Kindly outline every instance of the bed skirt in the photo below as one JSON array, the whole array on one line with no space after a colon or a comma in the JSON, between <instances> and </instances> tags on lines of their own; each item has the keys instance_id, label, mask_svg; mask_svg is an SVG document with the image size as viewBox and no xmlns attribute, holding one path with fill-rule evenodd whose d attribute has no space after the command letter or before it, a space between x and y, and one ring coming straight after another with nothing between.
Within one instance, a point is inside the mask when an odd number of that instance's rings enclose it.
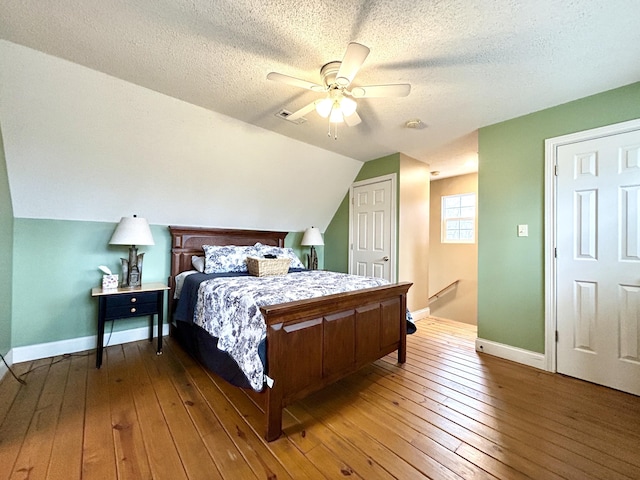
<instances>
[{"instance_id":1,"label":"bed skirt","mask_svg":"<svg viewBox=\"0 0 640 480\"><path fill-rule=\"evenodd\" d=\"M251 389L250 383L233 358L225 352L218 349L217 345L218 339L212 336L205 330L199 326L181 321L175 321L171 326L171 336L176 339L181 346L193 357L209 370L233 385L243 388ZM259 344L259 354L264 363L266 356L265 340Z\"/></svg>"}]
</instances>

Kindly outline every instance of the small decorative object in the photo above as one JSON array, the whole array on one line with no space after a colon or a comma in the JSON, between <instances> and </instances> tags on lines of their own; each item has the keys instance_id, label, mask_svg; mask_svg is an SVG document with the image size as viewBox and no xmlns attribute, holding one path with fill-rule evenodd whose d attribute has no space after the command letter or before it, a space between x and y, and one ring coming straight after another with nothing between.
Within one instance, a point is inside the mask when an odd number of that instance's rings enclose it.
<instances>
[{"instance_id":1,"label":"small decorative object","mask_svg":"<svg viewBox=\"0 0 640 480\"><path fill-rule=\"evenodd\" d=\"M104 274L102 280L102 290L117 289L118 287L118 275L116 274L114 275L108 267L104 266L99 266L99 268Z\"/></svg>"},{"instance_id":2,"label":"small decorative object","mask_svg":"<svg viewBox=\"0 0 640 480\"><path fill-rule=\"evenodd\" d=\"M140 287L142 282L142 266L144 253L138 254L136 245L155 245L147 220L133 215L133 217L122 217L120 222L116 228L109 243L113 245L130 245L128 259L121 258L122 268L122 288L131 288Z\"/></svg>"},{"instance_id":3,"label":"small decorative object","mask_svg":"<svg viewBox=\"0 0 640 480\"><path fill-rule=\"evenodd\" d=\"M318 263L315 248L316 245L324 245L323 239L319 229L313 226L306 229L303 236L301 243L302 246L310 246L310 252L307 256L307 268L315 271L318 267Z\"/></svg>"}]
</instances>

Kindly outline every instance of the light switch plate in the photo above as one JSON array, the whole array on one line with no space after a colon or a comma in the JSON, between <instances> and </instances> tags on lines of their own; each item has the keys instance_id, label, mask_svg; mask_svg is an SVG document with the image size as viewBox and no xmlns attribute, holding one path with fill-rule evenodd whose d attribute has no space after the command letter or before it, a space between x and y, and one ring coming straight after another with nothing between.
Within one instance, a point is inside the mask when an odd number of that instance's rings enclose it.
<instances>
[{"instance_id":1,"label":"light switch plate","mask_svg":"<svg viewBox=\"0 0 640 480\"><path fill-rule=\"evenodd\" d=\"M517 226L518 230L517 229L519 238L520 237L524 237L528 236L528 225L524 224L525 225L519 225Z\"/></svg>"}]
</instances>

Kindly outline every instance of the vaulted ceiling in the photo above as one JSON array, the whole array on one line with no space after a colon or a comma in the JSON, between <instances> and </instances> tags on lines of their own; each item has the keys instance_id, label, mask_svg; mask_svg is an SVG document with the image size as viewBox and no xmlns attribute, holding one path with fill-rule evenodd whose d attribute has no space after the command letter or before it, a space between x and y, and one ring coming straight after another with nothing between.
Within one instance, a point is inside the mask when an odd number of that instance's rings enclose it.
<instances>
[{"instance_id":1,"label":"vaulted ceiling","mask_svg":"<svg viewBox=\"0 0 640 480\"><path fill-rule=\"evenodd\" d=\"M640 8L637 0L506 0L484 1L450 0L375 0L369 1L257 0L23 0L0 3L0 38L38 50L234 118L364 162L398 151L430 164L430 169L442 171L443 176L474 171L466 162L477 158L477 128L640 80ZM371 51L352 85L411 83L411 94L403 98L370 98L357 100L362 123L353 127L339 125L337 140L327 136L328 122L313 111L305 115L305 122L298 125L275 116L282 108L292 112L322 97L315 92L267 80L267 73L274 71L321 84L320 69L326 62L341 60L350 41L366 45ZM405 128L406 121L420 118L423 128Z\"/></svg>"}]
</instances>

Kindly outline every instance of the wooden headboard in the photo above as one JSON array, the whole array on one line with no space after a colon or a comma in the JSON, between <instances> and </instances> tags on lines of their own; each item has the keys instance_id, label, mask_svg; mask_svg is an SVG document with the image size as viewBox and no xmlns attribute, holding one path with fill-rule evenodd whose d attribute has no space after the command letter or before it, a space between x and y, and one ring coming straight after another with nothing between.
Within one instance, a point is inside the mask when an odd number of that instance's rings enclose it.
<instances>
[{"instance_id":1,"label":"wooden headboard","mask_svg":"<svg viewBox=\"0 0 640 480\"><path fill-rule=\"evenodd\" d=\"M248 245L253 245L257 242L268 245L284 247L284 240L288 232L283 232L252 230L243 230L212 228L189 227L169 226L172 239L171 258L171 273L169 279L170 294L168 298L172 300L175 286L174 281L176 275L182 272L193 269L191 259L193 255L204 256L202 245L214 245L218 246L233 245L243 246Z\"/></svg>"}]
</instances>

